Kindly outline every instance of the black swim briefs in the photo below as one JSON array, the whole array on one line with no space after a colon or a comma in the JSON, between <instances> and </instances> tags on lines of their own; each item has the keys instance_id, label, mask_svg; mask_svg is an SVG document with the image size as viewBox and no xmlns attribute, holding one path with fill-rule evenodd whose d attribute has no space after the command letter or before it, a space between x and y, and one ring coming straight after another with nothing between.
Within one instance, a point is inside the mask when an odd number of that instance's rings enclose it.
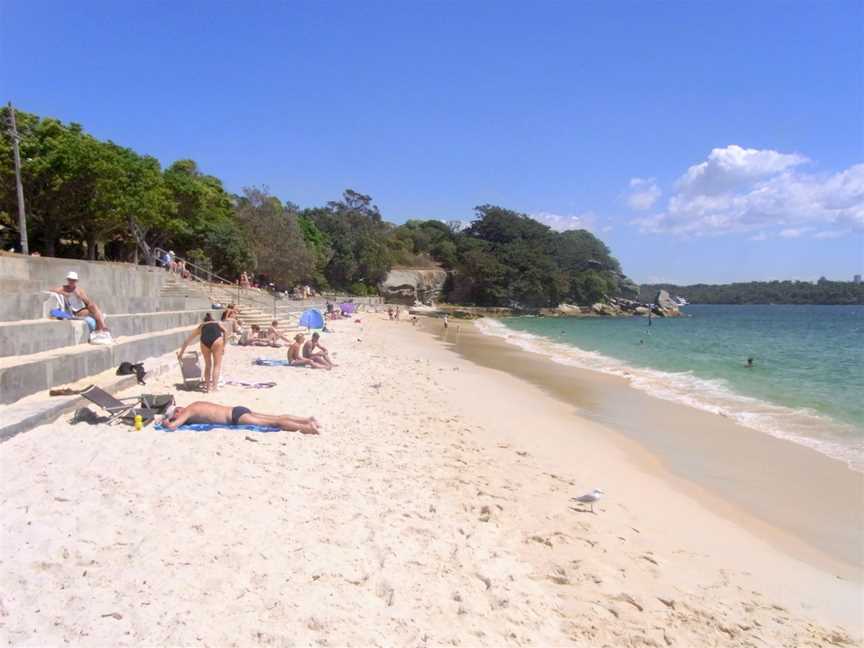
<instances>
[{"instance_id":1,"label":"black swim briefs","mask_svg":"<svg viewBox=\"0 0 864 648\"><path fill-rule=\"evenodd\" d=\"M240 418L245 414L251 413L251 409L241 406L237 406L232 408L231 415L231 422L234 426L240 424Z\"/></svg>"}]
</instances>

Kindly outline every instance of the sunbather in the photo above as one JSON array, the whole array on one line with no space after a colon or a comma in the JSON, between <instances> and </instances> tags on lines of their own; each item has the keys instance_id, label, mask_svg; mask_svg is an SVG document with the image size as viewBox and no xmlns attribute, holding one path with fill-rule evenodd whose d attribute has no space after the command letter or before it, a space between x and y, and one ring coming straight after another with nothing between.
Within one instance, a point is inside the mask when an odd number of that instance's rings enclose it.
<instances>
[{"instance_id":1,"label":"sunbather","mask_svg":"<svg viewBox=\"0 0 864 648\"><path fill-rule=\"evenodd\" d=\"M291 345L292 341L277 329L279 324L278 320L273 320L265 333L270 346L276 347L280 347L279 341L280 339L288 343L289 347Z\"/></svg>"},{"instance_id":2,"label":"sunbather","mask_svg":"<svg viewBox=\"0 0 864 648\"><path fill-rule=\"evenodd\" d=\"M207 313L203 321L190 335L184 342L177 355L181 362L186 349L196 338L200 337L200 349L205 361L204 379L203 384L205 391L217 391L225 347L226 333L220 322L214 321L211 314Z\"/></svg>"},{"instance_id":3,"label":"sunbather","mask_svg":"<svg viewBox=\"0 0 864 648\"><path fill-rule=\"evenodd\" d=\"M317 355L308 358L303 356L302 351L305 338L304 334L297 334L294 339L294 342L288 350L288 358L292 366L308 366L312 368L323 368L329 370L331 369L329 362L324 360L321 356Z\"/></svg>"},{"instance_id":4,"label":"sunbather","mask_svg":"<svg viewBox=\"0 0 864 648\"><path fill-rule=\"evenodd\" d=\"M230 407L203 401L196 401L185 407L177 407L169 419L163 420L163 425L173 430L186 423L199 423L241 425L253 425L277 427L286 431L297 431L307 434L319 434L318 421L313 417L298 417L290 415L269 415L253 412L248 408L240 406Z\"/></svg>"},{"instance_id":5,"label":"sunbather","mask_svg":"<svg viewBox=\"0 0 864 648\"><path fill-rule=\"evenodd\" d=\"M302 354L304 358L311 359L316 358L324 361L328 368L332 368L334 365L329 357L329 353L327 349L320 344L320 334L316 332L312 334L311 339L305 342L302 348Z\"/></svg>"}]
</instances>

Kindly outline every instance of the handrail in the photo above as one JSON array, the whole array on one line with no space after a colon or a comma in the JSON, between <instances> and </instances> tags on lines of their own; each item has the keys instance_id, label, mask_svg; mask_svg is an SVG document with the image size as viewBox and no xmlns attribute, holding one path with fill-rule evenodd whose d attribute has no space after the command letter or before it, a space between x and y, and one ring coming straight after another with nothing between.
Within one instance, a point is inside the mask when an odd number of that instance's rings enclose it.
<instances>
[{"instance_id":1,"label":"handrail","mask_svg":"<svg viewBox=\"0 0 864 648\"><path fill-rule=\"evenodd\" d=\"M184 262L184 267L188 270L192 279L206 285L208 289L208 296L212 302L214 284L222 284L225 290L235 295L234 300L235 305L240 306L245 298L247 305L254 306L267 313L272 307L275 319L276 309L275 301L283 297L278 293L272 293L268 296L259 293L257 289L240 287L239 282L232 282L204 267L196 264L184 258L174 254L172 259ZM161 247L153 247L152 252L156 261L161 264L164 256L169 252ZM336 300L353 297L329 290L329 292L321 294L321 297Z\"/></svg>"},{"instance_id":2,"label":"handrail","mask_svg":"<svg viewBox=\"0 0 864 648\"><path fill-rule=\"evenodd\" d=\"M206 284L209 290L208 294L212 299L213 283L221 283L230 291L235 291L236 297L234 302L238 307L242 302L242 297L245 297L246 301L254 305L267 308L269 305L255 299L254 296L247 293L247 289L241 287L239 283L232 282L216 274L212 270L196 264L184 258L172 253L173 260L183 262L184 266L189 272L191 278L196 281ZM159 247L154 247L153 253L158 263L162 263L162 259L168 254L168 251Z\"/></svg>"}]
</instances>

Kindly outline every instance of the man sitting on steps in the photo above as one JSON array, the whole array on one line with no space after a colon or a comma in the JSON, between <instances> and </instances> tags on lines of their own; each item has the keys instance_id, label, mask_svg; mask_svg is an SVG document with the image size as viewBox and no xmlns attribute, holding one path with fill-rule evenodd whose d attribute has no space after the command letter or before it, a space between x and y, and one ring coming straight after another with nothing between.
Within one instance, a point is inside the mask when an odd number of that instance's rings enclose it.
<instances>
[{"instance_id":1,"label":"man sitting on steps","mask_svg":"<svg viewBox=\"0 0 864 648\"><path fill-rule=\"evenodd\" d=\"M68 309L75 317L82 318L89 316L93 318L96 324L96 331L91 337L91 342L111 342L111 336L106 324L101 310L86 294L78 285L78 274L74 271L69 271L66 276L66 284L51 291L61 295Z\"/></svg>"}]
</instances>

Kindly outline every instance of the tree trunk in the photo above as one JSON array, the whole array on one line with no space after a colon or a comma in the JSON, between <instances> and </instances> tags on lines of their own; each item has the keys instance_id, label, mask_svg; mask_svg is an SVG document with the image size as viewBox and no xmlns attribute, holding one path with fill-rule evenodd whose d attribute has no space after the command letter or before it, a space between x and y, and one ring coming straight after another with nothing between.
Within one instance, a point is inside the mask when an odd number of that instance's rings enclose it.
<instances>
[{"instance_id":1,"label":"tree trunk","mask_svg":"<svg viewBox=\"0 0 864 648\"><path fill-rule=\"evenodd\" d=\"M56 257L56 245L59 238L59 228L53 220L49 218L44 223L44 236L45 254L49 257Z\"/></svg>"},{"instance_id":2,"label":"tree trunk","mask_svg":"<svg viewBox=\"0 0 864 648\"><path fill-rule=\"evenodd\" d=\"M88 232L86 236L87 256L88 260L93 261L97 259L97 246L95 234Z\"/></svg>"}]
</instances>

